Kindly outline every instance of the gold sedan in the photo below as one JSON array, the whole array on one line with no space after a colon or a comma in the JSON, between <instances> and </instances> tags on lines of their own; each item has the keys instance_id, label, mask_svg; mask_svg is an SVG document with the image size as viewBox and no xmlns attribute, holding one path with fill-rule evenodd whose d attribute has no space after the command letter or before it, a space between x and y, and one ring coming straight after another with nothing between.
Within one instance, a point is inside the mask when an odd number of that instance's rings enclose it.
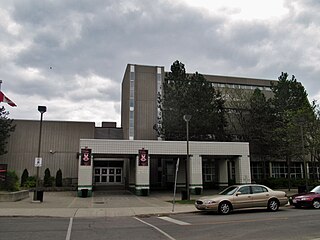
<instances>
[{"instance_id":1,"label":"gold sedan","mask_svg":"<svg viewBox=\"0 0 320 240\"><path fill-rule=\"evenodd\" d=\"M231 186L227 188L221 192L219 194L200 198L195 201L195 206L198 210L207 211L216 211L221 214L229 214L232 210L236 209L247 208L266 207L270 211L277 211L279 208L279 206L283 206L288 203L288 199L286 193L282 191L275 191L263 185L251 184L244 185L237 185Z\"/></svg>"}]
</instances>

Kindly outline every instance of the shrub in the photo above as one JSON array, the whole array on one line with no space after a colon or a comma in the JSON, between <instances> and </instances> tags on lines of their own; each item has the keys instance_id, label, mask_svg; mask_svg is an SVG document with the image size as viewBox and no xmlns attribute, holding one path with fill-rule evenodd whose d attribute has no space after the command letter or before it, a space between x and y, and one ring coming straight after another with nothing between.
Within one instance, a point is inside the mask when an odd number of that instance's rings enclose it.
<instances>
[{"instance_id":1,"label":"shrub","mask_svg":"<svg viewBox=\"0 0 320 240\"><path fill-rule=\"evenodd\" d=\"M53 183L53 178L52 180L51 174L49 168L46 168L45 170L44 183L44 187L52 187Z\"/></svg>"},{"instance_id":2,"label":"shrub","mask_svg":"<svg viewBox=\"0 0 320 240\"><path fill-rule=\"evenodd\" d=\"M27 170L28 169L24 169L24 170L21 177L21 182L20 186L23 187L25 184L29 176L29 174Z\"/></svg>"},{"instance_id":3,"label":"shrub","mask_svg":"<svg viewBox=\"0 0 320 240\"><path fill-rule=\"evenodd\" d=\"M14 172L16 171L8 171L7 173L6 180L4 186L5 190L10 191L18 191L19 189L19 179L16 173Z\"/></svg>"},{"instance_id":4,"label":"shrub","mask_svg":"<svg viewBox=\"0 0 320 240\"><path fill-rule=\"evenodd\" d=\"M62 173L61 169L59 169L56 174L56 180L55 178L56 182L56 187L62 187L63 183L62 185Z\"/></svg>"},{"instance_id":5,"label":"shrub","mask_svg":"<svg viewBox=\"0 0 320 240\"><path fill-rule=\"evenodd\" d=\"M24 185L24 187L29 188L34 188L36 185L36 177L34 176L29 176L26 181Z\"/></svg>"}]
</instances>

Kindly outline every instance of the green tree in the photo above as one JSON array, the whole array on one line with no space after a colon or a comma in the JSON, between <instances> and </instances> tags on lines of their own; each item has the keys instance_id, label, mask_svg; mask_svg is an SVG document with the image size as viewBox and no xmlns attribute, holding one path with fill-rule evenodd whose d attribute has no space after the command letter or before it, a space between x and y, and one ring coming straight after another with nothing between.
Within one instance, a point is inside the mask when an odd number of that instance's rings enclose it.
<instances>
[{"instance_id":1,"label":"green tree","mask_svg":"<svg viewBox=\"0 0 320 240\"><path fill-rule=\"evenodd\" d=\"M263 170L263 175L265 179L267 175L266 170L266 160L272 152L272 135L273 131L274 119L272 112L270 100L267 100L265 96L259 89L255 89L249 101L250 107L248 113L248 120L245 125L248 134L247 138L249 142L250 150L250 156L251 156L259 160L262 164Z\"/></svg>"},{"instance_id":2,"label":"green tree","mask_svg":"<svg viewBox=\"0 0 320 240\"><path fill-rule=\"evenodd\" d=\"M302 118L307 119L307 115L312 111L311 106L308 100L306 91L302 84L298 82L293 75L290 80L287 73L281 73L278 83L272 87L274 97L272 100L273 112L275 119L274 129L272 138L273 142L274 150L273 152L275 157L284 157L287 163L288 170L289 186L290 189L291 162L293 158L301 157L301 141L300 128L298 120Z\"/></svg>"},{"instance_id":3,"label":"green tree","mask_svg":"<svg viewBox=\"0 0 320 240\"><path fill-rule=\"evenodd\" d=\"M182 117L187 114L192 116L189 126L190 131L190 139L198 141L226 141L228 138L225 130L227 125L227 121L225 116L224 101L221 96L220 92L215 90L212 84L205 79L203 75L197 73L190 75L187 74L183 63L176 61L171 65L171 72L167 73L163 85L163 94L159 96L158 101L161 111L161 116L158 121L157 131L160 136L167 140L185 140L186 124Z\"/></svg>"},{"instance_id":4,"label":"green tree","mask_svg":"<svg viewBox=\"0 0 320 240\"><path fill-rule=\"evenodd\" d=\"M56 174L56 187L62 187L62 173L61 169L59 169Z\"/></svg>"},{"instance_id":5,"label":"green tree","mask_svg":"<svg viewBox=\"0 0 320 240\"><path fill-rule=\"evenodd\" d=\"M306 145L310 158L310 175L312 179L317 179L318 177L317 173L316 168L319 164L320 158L320 112L319 105L315 102L317 101L313 101L312 104L312 108L313 112L308 114L305 114L306 120L304 126L305 137L307 146Z\"/></svg>"},{"instance_id":6,"label":"green tree","mask_svg":"<svg viewBox=\"0 0 320 240\"><path fill-rule=\"evenodd\" d=\"M15 129L15 127L12 122L13 120L8 118L9 112L4 109L6 108L2 107L0 109L0 155L7 153L6 149L6 145L10 136L10 133L14 131Z\"/></svg>"},{"instance_id":7,"label":"green tree","mask_svg":"<svg viewBox=\"0 0 320 240\"><path fill-rule=\"evenodd\" d=\"M24 169L24 170L21 177L21 182L20 186L23 187L26 183L29 176L28 170L26 169Z\"/></svg>"},{"instance_id":8,"label":"green tree","mask_svg":"<svg viewBox=\"0 0 320 240\"><path fill-rule=\"evenodd\" d=\"M51 174L49 168L46 168L45 171L44 182L44 186L47 187L52 187L53 182L52 181Z\"/></svg>"}]
</instances>

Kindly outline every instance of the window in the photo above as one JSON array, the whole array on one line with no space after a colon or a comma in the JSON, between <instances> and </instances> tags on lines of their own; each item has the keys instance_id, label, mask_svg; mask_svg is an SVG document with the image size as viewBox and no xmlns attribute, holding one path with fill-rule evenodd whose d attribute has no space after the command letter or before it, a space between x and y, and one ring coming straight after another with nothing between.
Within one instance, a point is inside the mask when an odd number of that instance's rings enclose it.
<instances>
[{"instance_id":1,"label":"window","mask_svg":"<svg viewBox=\"0 0 320 240\"><path fill-rule=\"evenodd\" d=\"M264 175L263 162L251 162L251 170L252 178L253 180L258 179L263 179ZM265 173L267 176L268 170L268 164L266 164L265 167Z\"/></svg>"},{"instance_id":2,"label":"window","mask_svg":"<svg viewBox=\"0 0 320 240\"><path fill-rule=\"evenodd\" d=\"M215 167L215 161L209 160L204 160L203 165L203 181L206 182L212 182L216 180Z\"/></svg>"},{"instance_id":3,"label":"window","mask_svg":"<svg viewBox=\"0 0 320 240\"><path fill-rule=\"evenodd\" d=\"M251 193L250 188L249 186L243 186L245 187L241 187L238 191L242 193L240 194L250 194Z\"/></svg>"},{"instance_id":4,"label":"window","mask_svg":"<svg viewBox=\"0 0 320 240\"><path fill-rule=\"evenodd\" d=\"M272 177L277 178L286 178L287 176L287 167L286 163L282 162L277 162L279 163L272 163Z\"/></svg>"},{"instance_id":5,"label":"window","mask_svg":"<svg viewBox=\"0 0 320 240\"><path fill-rule=\"evenodd\" d=\"M268 191L265 187L259 186L252 186L252 193L259 193L268 192Z\"/></svg>"}]
</instances>

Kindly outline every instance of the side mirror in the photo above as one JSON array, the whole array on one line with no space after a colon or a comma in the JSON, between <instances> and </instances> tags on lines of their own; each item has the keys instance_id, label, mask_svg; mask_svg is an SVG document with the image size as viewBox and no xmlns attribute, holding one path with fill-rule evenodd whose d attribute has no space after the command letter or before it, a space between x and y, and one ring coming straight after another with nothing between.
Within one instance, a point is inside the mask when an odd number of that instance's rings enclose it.
<instances>
[{"instance_id":1,"label":"side mirror","mask_svg":"<svg viewBox=\"0 0 320 240\"><path fill-rule=\"evenodd\" d=\"M243 193L239 192L236 192L236 196L241 195Z\"/></svg>"}]
</instances>

